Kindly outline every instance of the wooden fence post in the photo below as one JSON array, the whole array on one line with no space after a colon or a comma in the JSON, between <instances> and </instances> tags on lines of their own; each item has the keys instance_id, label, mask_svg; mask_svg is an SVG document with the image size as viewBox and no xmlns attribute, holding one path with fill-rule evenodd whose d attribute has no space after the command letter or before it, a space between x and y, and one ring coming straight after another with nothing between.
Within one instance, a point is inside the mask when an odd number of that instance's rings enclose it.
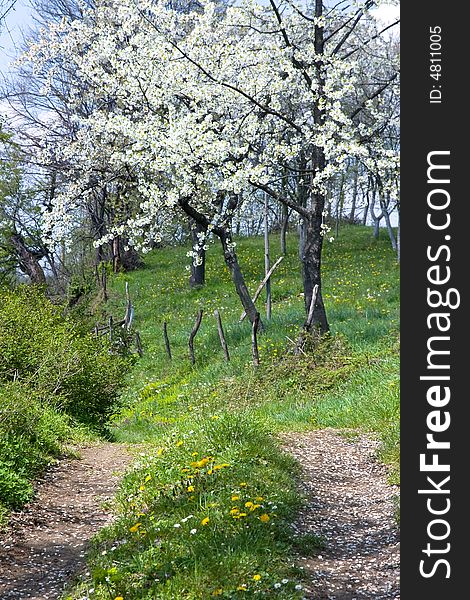
<instances>
[{"instance_id":1,"label":"wooden fence post","mask_svg":"<svg viewBox=\"0 0 470 600\"><path fill-rule=\"evenodd\" d=\"M203 315L203 311L201 308L198 312L195 323L191 332L188 343L191 361L193 365L195 364L194 343L194 339L200 327Z\"/></svg>"},{"instance_id":2,"label":"wooden fence post","mask_svg":"<svg viewBox=\"0 0 470 600\"><path fill-rule=\"evenodd\" d=\"M128 331L131 327L134 315L134 309L131 300L129 290L129 285L127 281L125 284L126 297L127 301L126 311L124 319L124 326Z\"/></svg>"},{"instance_id":3,"label":"wooden fence post","mask_svg":"<svg viewBox=\"0 0 470 600\"><path fill-rule=\"evenodd\" d=\"M167 330L167 323L165 320L163 323L163 331L165 346L167 354L170 360L172 360L172 356L171 352L170 343Z\"/></svg>"},{"instance_id":4,"label":"wooden fence post","mask_svg":"<svg viewBox=\"0 0 470 600\"><path fill-rule=\"evenodd\" d=\"M260 364L258 346L257 339L257 335L259 324L260 318L260 314L256 313L255 319L252 325L252 350L253 362L254 366L259 366Z\"/></svg>"},{"instance_id":5,"label":"wooden fence post","mask_svg":"<svg viewBox=\"0 0 470 600\"><path fill-rule=\"evenodd\" d=\"M221 318L218 310L215 310L214 313L217 323L218 332L222 348L224 353L225 359L228 362L230 359L228 348L223 330Z\"/></svg>"}]
</instances>

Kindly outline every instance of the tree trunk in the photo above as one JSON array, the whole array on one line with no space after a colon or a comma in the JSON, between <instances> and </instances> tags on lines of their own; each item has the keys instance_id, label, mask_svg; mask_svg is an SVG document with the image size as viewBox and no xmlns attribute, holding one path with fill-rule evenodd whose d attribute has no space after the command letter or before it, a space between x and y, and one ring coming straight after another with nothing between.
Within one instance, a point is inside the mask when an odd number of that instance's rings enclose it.
<instances>
[{"instance_id":1,"label":"tree trunk","mask_svg":"<svg viewBox=\"0 0 470 600\"><path fill-rule=\"evenodd\" d=\"M128 243L122 243L121 254L120 252L121 260L121 266L126 272L131 271L137 269L142 266L143 262L141 257L134 247L128 245Z\"/></svg>"},{"instance_id":2,"label":"tree trunk","mask_svg":"<svg viewBox=\"0 0 470 600\"><path fill-rule=\"evenodd\" d=\"M269 274L270 268L270 254L269 231L268 212L269 204L268 199L268 195L269 194L265 193L264 221L264 240L265 262L265 275ZM271 319L272 300L271 293L271 282L269 277L266 283L266 316L267 320Z\"/></svg>"},{"instance_id":3,"label":"tree trunk","mask_svg":"<svg viewBox=\"0 0 470 600\"><path fill-rule=\"evenodd\" d=\"M112 240L112 251L113 273L119 273L121 269L121 257L120 244L120 240L119 235Z\"/></svg>"},{"instance_id":4,"label":"tree trunk","mask_svg":"<svg viewBox=\"0 0 470 600\"><path fill-rule=\"evenodd\" d=\"M321 280L321 257L323 242L322 230L323 214L325 207L325 195L318 193L313 193L310 197L310 211L302 216L303 226L303 241L301 249L302 272L306 315L308 316L314 288L318 286L311 328L318 328L322 334L330 330L322 297ZM323 150L317 146L313 152L311 159L312 173L325 171L326 163L325 156ZM324 54L323 26L315 25L314 44L316 53L320 56ZM325 110L319 108L318 103L314 108L314 121L318 124L323 124L325 119ZM320 60L316 64L319 83L319 92L320 97L324 95L324 79L321 73L322 64ZM323 0L315 0L315 17L320 18L323 13Z\"/></svg>"},{"instance_id":5,"label":"tree trunk","mask_svg":"<svg viewBox=\"0 0 470 600\"><path fill-rule=\"evenodd\" d=\"M345 193L344 191L345 181L346 177L344 171L341 176L339 194L336 207L336 214L335 237L338 238L339 236L339 232L340 222L343 216L344 200Z\"/></svg>"},{"instance_id":6,"label":"tree trunk","mask_svg":"<svg viewBox=\"0 0 470 600\"><path fill-rule=\"evenodd\" d=\"M383 216L383 212L377 217L375 213L376 191L375 186L372 191L372 199L370 205L370 213L373 223L373 235L375 239L378 239L380 230L380 222Z\"/></svg>"},{"instance_id":7,"label":"tree trunk","mask_svg":"<svg viewBox=\"0 0 470 600\"><path fill-rule=\"evenodd\" d=\"M351 208L349 216L349 222L354 225L355 220L356 206L357 202L358 190L358 168L356 164L353 170L353 188Z\"/></svg>"},{"instance_id":8,"label":"tree trunk","mask_svg":"<svg viewBox=\"0 0 470 600\"><path fill-rule=\"evenodd\" d=\"M311 302L314 287L318 284L318 291L313 316L313 320L311 324L311 328L319 328L322 334L330 330L322 297L321 284L321 256L323 240L321 233L322 213L324 205L324 198L316 194L315 205L315 209L311 215L303 218L303 224L304 238L301 253L304 299L306 314L308 314Z\"/></svg>"},{"instance_id":9,"label":"tree trunk","mask_svg":"<svg viewBox=\"0 0 470 600\"><path fill-rule=\"evenodd\" d=\"M244 309L251 323L254 323L258 312L248 290L238 262L238 258L236 254L231 236L229 232L220 232L219 236L223 250L225 262L231 274L232 279ZM260 320L259 330L262 330L262 324Z\"/></svg>"},{"instance_id":10,"label":"tree trunk","mask_svg":"<svg viewBox=\"0 0 470 600\"><path fill-rule=\"evenodd\" d=\"M39 260L43 256L37 256L35 252L27 248L24 238L19 233L12 233L10 240L12 245L16 252L18 261L21 271L29 277L32 283L42 285L46 283L46 279L44 271L39 262Z\"/></svg>"},{"instance_id":11,"label":"tree trunk","mask_svg":"<svg viewBox=\"0 0 470 600\"><path fill-rule=\"evenodd\" d=\"M191 235L193 251L197 253L197 257L193 257L191 264L191 270L189 282L191 288L196 288L205 285L205 266L206 252L203 247L205 243L205 238L201 241L197 234L206 234L208 230L204 226L194 221L191 221Z\"/></svg>"},{"instance_id":12,"label":"tree trunk","mask_svg":"<svg viewBox=\"0 0 470 600\"><path fill-rule=\"evenodd\" d=\"M286 238L288 226L289 216L289 210L286 205L282 205L282 218L280 234L281 254L286 257L287 253L287 249Z\"/></svg>"},{"instance_id":13,"label":"tree trunk","mask_svg":"<svg viewBox=\"0 0 470 600\"><path fill-rule=\"evenodd\" d=\"M364 227L367 223L367 220L370 202L369 195L369 191L367 188L367 191L365 195L366 201L362 218L362 224ZM364 198L364 193L363 196Z\"/></svg>"},{"instance_id":14,"label":"tree trunk","mask_svg":"<svg viewBox=\"0 0 470 600\"><path fill-rule=\"evenodd\" d=\"M388 234L391 242L392 248L395 251L397 251L397 241L391 224L390 217L389 213L385 205L381 202L382 208L382 213L384 217Z\"/></svg>"}]
</instances>

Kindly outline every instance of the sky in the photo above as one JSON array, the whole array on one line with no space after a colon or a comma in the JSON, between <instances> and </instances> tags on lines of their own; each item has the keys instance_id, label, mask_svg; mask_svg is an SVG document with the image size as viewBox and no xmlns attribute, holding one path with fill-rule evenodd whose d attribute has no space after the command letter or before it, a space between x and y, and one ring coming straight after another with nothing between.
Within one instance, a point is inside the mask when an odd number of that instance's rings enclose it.
<instances>
[{"instance_id":1,"label":"sky","mask_svg":"<svg viewBox=\"0 0 470 600\"><path fill-rule=\"evenodd\" d=\"M4 72L8 70L8 66L11 61L16 55L22 39L22 31L27 31L32 22L32 10L28 0L17 0L14 6L7 16L0 31L0 72ZM8 2L8 0L4 0L4 2L0 2L2 6Z\"/></svg>"}]
</instances>

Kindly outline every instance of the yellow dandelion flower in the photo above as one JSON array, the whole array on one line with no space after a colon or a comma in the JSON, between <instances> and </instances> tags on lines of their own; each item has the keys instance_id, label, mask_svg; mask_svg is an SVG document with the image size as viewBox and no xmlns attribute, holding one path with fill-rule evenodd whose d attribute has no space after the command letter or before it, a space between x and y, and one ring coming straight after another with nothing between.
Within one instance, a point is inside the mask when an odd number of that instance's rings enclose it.
<instances>
[{"instance_id":1,"label":"yellow dandelion flower","mask_svg":"<svg viewBox=\"0 0 470 600\"><path fill-rule=\"evenodd\" d=\"M247 589L247 588L246 584L242 584L237 587L237 591L246 591Z\"/></svg>"},{"instance_id":2,"label":"yellow dandelion flower","mask_svg":"<svg viewBox=\"0 0 470 600\"><path fill-rule=\"evenodd\" d=\"M266 523L270 521L270 516L265 513L259 517L261 522Z\"/></svg>"},{"instance_id":3,"label":"yellow dandelion flower","mask_svg":"<svg viewBox=\"0 0 470 600\"><path fill-rule=\"evenodd\" d=\"M232 495L231 499L232 501L236 501L240 499L240 496L236 495Z\"/></svg>"},{"instance_id":4,"label":"yellow dandelion flower","mask_svg":"<svg viewBox=\"0 0 470 600\"><path fill-rule=\"evenodd\" d=\"M211 475L212 473L213 475L213 470L211 469L210 468L207 472L207 474Z\"/></svg>"},{"instance_id":5,"label":"yellow dandelion flower","mask_svg":"<svg viewBox=\"0 0 470 600\"><path fill-rule=\"evenodd\" d=\"M253 511L261 507L261 505L259 504L252 504L254 505L250 506L250 511Z\"/></svg>"},{"instance_id":6,"label":"yellow dandelion flower","mask_svg":"<svg viewBox=\"0 0 470 600\"><path fill-rule=\"evenodd\" d=\"M179 447L183 445L183 441L180 440L176 442L176 447Z\"/></svg>"},{"instance_id":7,"label":"yellow dandelion flower","mask_svg":"<svg viewBox=\"0 0 470 600\"><path fill-rule=\"evenodd\" d=\"M157 451L157 457L161 456L164 451L164 449L163 448L159 448Z\"/></svg>"},{"instance_id":8,"label":"yellow dandelion flower","mask_svg":"<svg viewBox=\"0 0 470 600\"><path fill-rule=\"evenodd\" d=\"M187 492L194 492L195 489L193 485L191 485L187 487Z\"/></svg>"},{"instance_id":9,"label":"yellow dandelion flower","mask_svg":"<svg viewBox=\"0 0 470 600\"><path fill-rule=\"evenodd\" d=\"M137 523L131 527L129 529L130 532L133 533L137 532L139 528L141 525L140 521L139 523Z\"/></svg>"},{"instance_id":10,"label":"yellow dandelion flower","mask_svg":"<svg viewBox=\"0 0 470 600\"><path fill-rule=\"evenodd\" d=\"M198 452L193 452L192 455L194 457L196 457L198 454Z\"/></svg>"},{"instance_id":11,"label":"yellow dandelion flower","mask_svg":"<svg viewBox=\"0 0 470 600\"><path fill-rule=\"evenodd\" d=\"M119 596L114 599L115 600L123 600L125 599L121 596Z\"/></svg>"},{"instance_id":12,"label":"yellow dandelion flower","mask_svg":"<svg viewBox=\"0 0 470 600\"><path fill-rule=\"evenodd\" d=\"M212 596L218 596L222 595L223 591L223 589L221 588L219 588L213 591Z\"/></svg>"},{"instance_id":13,"label":"yellow dandelion flower","mask_svg":"<svg viewBox=\"0 0 470 600\"><path fill-rule=\"evenodd\" d=\"M263 497L259 496L255 498L255 501L257 502L261 502L265 499Z\"/></svg>"},{"instance_id":14,"label":"yellow dandelion flower","mask_svg":"<svg viewBox=\"0 0 470 600\"><path fill-rule=\"evenodd\" d=\"M245 507L247 508L251 508L253 506L253 502L249 501L245 503Z\"/></svg>"},{"instance_id":15,"label":"yellow dandelion flower","mask_svg":"<svg viewBox=\"0 0 470 600\"><path fill-rule=\"evenodd\" d=\"M261 580L261 576L260 574L256 574L253 576L253 580L256 581L257 581Z\"/></svg>"},{"instance_id":16,"label":"yellow dandelion flower","mask_svg":"<svg viewBox=\"0 0 470 600\"><path fill-rule=\"evenodd\" d=\"M244 488L247 487L247 483L246 482L242 482L239 484L240 488Z\"/></svg>"},{"instance_id":17,"label":"yellow dandelion flower","mask_svg":"<svg viewBox=\"0 0 470 600\"><path fill-rule=\"evenodd\" d=\"M202 519L201 524L202 525L204 526L208 524L209 522L209 517L204 517L206 518Z\"/></svg>"},{"instance_id":18,"label":"yellow dandelion flower","mask_svg":"<svg viewBox=\"0 0 470 600\"><path fill-rule=\"evenodd\" d=\"M239 514L239 512L240 512L238 508L234 507L230 510L230 514L235 515Z\"/></svg>"},{"instance_id":19,"label":"yellow dandelion flower","mask_svg":"<svg viewBox=\"0 0 470 600\"><path fill-rule=\"evenodd\" d=\"M147 475L144 481L145 483L149 482L152 478L152 476L151 475Z\"/></svg>"}]
</instances>

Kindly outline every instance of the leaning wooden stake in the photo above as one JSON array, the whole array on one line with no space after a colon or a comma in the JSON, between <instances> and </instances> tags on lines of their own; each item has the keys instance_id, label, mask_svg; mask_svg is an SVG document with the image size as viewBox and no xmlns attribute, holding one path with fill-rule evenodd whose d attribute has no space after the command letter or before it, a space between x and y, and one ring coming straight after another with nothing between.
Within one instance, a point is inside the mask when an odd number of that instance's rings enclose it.
<instances>
[{"instance_id":1,"label":"leaning wooden stake","mask_svg":"<svg viewBox=\"0 0 470 600\"><path fill-rule=\"evenodd\" d=\"M171 352L170 343L167 330L167 323L165 320L163 323L163 332L165 344L166 351L168 356L170 360L172 360L172 356Z\"/></svg>"},{"instance_id":2,"label":"leaning wooden stake","mask_svg":"<svg viewBox=\"0 0 470 600\"><path fill-rule=\"evenodd\" d=\"M253 296L253 302L256 302L261 292L274 271L284 258L282 255L274 264L266 274L263 280ZM244 320L246 316L245 310L240 317L240 322Z\"/></svg>"},{"instance_id":3,"label":"leaning wooden stake","mask_svg":"<svg viewBox=\"0 0 470 600\"><path fill-rule=\"evenodd\" d=\"M223 330L221 318L218 310L215 310L214 313L217 323L218 332L222 348L224 353L225 359L228 362L230 359L228 348Z\"/></svg>"},{"instance_id":4,"label":"leaning wooden stake","mask_svg":"<svg viewBox=\"0 0 470 600\"><path fill-rule=\"evenodd\" d=\"M143 355L143 351L140 334L137 330L135 333L135 340L137 352L140 357L144 356Z\"/></svg>"},{"instance_id":5,"label":"leaning wooden stake","mask_svg":"<svg viewBox=\"0 0 470 600\"><path fill-rule=\"evenodd\" d=\"M125 287L127 304L126 308L126 311L124 319L124 327L129 330L131 327L134 315L134 309L131 300L129 290L129 285L127 281L125 285Z\"/></svg>"},{"instance_id":6,"label":"leaning wooden stake","mask_svg":"<svg viewBox=\"0 0 470 600\"><path fill-rule=\"evenodd\" d=\"M191 361L193 365L195 364L194 345L194 339L198 331L201 324L203 314L203 310L201 308L198 312L195 323L191 332L188 343Z\"/></svg>"},{"instance_id":7,"label":"leaning wooden stake","mask_svg":"<svg viewBox=\"0 0 470 600\"><path fill-rule=\"evenodd\" d=\"M259 366L260 364L258 346L257 339L257 335L259 324L260 318L260 314L256 313L255 319L252 325L252 350L253 362L254 366Z\"/></svg>"},{"instance_id":8,"label":"leaning wooden stake","mask_svg":"<svg viewBox=\"0 0 470 600\"><path fill-rule=\"evenodd\" d=\"M304 324L304 329L305 331L309 331L311 327L313 320L315 306L319 287L317 283L312 290L312 295L307 318Z\"/></svg>"},{"instance_id":9,"label":"leaning wooden stake","mask_svg":"<svg viewBox=\"0 0 470 600\"><path fill-rule=\"evenodd\" d=\"M313 320L315 306L319 288L318 284L313 287L311 300L307 317L302 330L299 335L294 349L294 353L297 354L300 352L304 353L303 348L305 341L305 334L310 331Z\"/></svg>"}]
</instances>

